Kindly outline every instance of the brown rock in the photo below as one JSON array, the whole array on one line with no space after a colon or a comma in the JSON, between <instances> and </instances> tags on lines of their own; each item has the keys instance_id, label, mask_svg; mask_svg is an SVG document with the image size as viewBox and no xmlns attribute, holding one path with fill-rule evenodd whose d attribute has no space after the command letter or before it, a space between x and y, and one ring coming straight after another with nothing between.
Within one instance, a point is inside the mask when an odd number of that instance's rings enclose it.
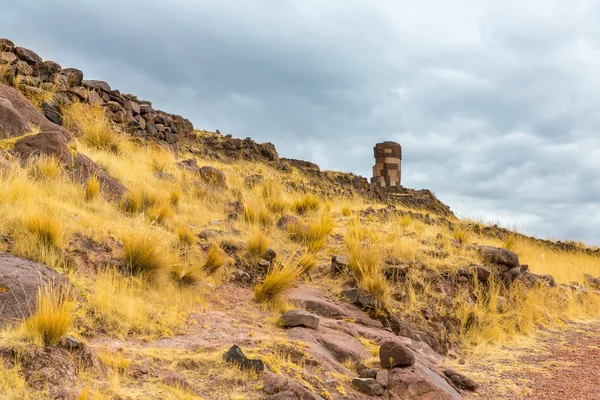
<instances>
[{"instance_id":1,"label":"brown rock","mask_svg":"<svg viewBox=\"0 0 600 400\"><path fill-rule=\"evenodd\" d=\"M12 52L14 48L15 47L13 42L10 40L6 38L0 38L0 51L5 52Z\"/></svg>"},{"instance_id":2,"label":"brown rock","mask_svg":"<svg viewBox=\"0 0 600 400\"><path fill-rule=\"evenodd\" d=\"M17 58L15 54L11 52L0 52L0 63L7 64L11 64L17 60Z\"/></svg>"},{"instance_id":3,"label":"brown rock","mask_svg":"<svg viewBox=\"0 0 600 400\"><path fill-rule=\"evenodd\" d=\"M401 399L412 400L421 400L425 399L432 400L457 400L462 399L461 395L442 378L426 367L420 364L416 364L408 368L394 368L389 373L388 389L395 395Z\"/></svg>"},{"instance_id":4,"label":"brown rock","mask_svg":"<svg viewBox=\"0 0 600 400\"><path fill-rule=\"evenodd\" d=\"M226 179L225 174L221 171L213 167L209 166L204 166L199 169L198 173L200 177L204 182L217 187L226 187Z\"/></svg>"},{"instance_id":5,"label":"brown rock","mask_svg":"<svg viewBox=\"0 0 600 400\"><path fill-rule=\"evenodd\" d=\"M140 114L141 108L140 109L140 104L134 101L130 100L128 102L130 106L130 109L136 114Z\"/></svg>"},{"instance_id":6,"label":"brown rock","mask_svg":"<svg viewBox=\"0 0 600 400\"><path fill-rule=\"evenodd\" d=\"M39 134L25 137L19 140L15 143L14 150L15 154L19 156L23 161L26 161L33 157L46 156L53 156L60 162L67 165L71 165L72 161L72 157L66 140L57 132L43 132Z\"/></svg>"},{"instance_id":7,"label":"brown rock","mask_svg":"<svg viewBox=\"0 0 600 400\"><path fill-rule=\"evenodd\" d=\"M40 63L42 62L42 58L34 52L31 50L21 47L15 47L14 52L18 58L19 59L26 62L31 65L32 64Z\"/></svg>"},{"instance_id":8,"label":"brown rock","mask_svg":"<svg viewBox=\"0 0 600 400\"><path fill-rule=\"evenodd\" d=\"M35 309L37 294L40 285L45 284L57 285L67 284L67 280L62 275L42 264L21 258L6 254L0 254L0 305L0 326L5 326L19 321L29 316L31 310Z\"/></svg>"},{"instance_id":9,"label":"brown rock","mask_svg":"<svg viewBox=\"0 0 600 400\"><path fill-rule=\"evenodd\" d=\"M108 93L111 92L111 88L109 84L107 82L99 80L83 80L82 82L82 86L86 88L96 90L103 91Z\"/></svg>"},{"instance_id":10,"label":"brown rock","mask_svg":"<svg viewBox=\"0 0 600 400\"><path fill-rule=\"evenodd\" d=\"M362 393L371 396L379 396L383 394L384 390L381 384L378 383L375 379L369 378L354 378L352 382L352 386Z\"/></svg>"},{"instance_id":11,"label":"brown rock","mask_svg":"<svg viewBox=\"0 0 600 400\"><path fill-rule=\"evenodd\" d=\"M297 309L288 311L281 315L279 321L281 325L286 328L301 326L313 329L317 329L319 325L319 317L312 313L302 310Z\"/></svg>"},{"instance_id":12,"label":"brown rock","mask_svg":"<svg viewBox=\"0 0 600 400\"><path fill-rule=\"evenodd\" d=\"M295 216L285 215L284 215L277 221L276 226L281 229L287 230L289 226L298 224L301 222Z\"/></svg>"},{"instance_id":13,"label":"brown rock","mask_svg":"<svg viewBox=\"0 0 600 400\"><path fill-rule=\"evenodd\" d=\"M476 391L479 386L475 381L451 369L444 370L444 375L451 380L454 385L460 389L472 391Z\"/></svg>"},{"instance_id":14,"label":"brown rock","mask_svg":"<svg viewBox=\"0 0 600 400\"><path fill-rule=\"evenodd\" d=\"M21 135L28 132L29 128L24 129L23 120L26 124L31 123L39 126L42 131L54 131L59 132L62 137L69 141L72 139L72 135L62 127L55 124L50 121L38 110L34 107L28 99L12 87L0 84L0 98L5 100L3 109L9 110L7 101L11 103L13 108L18 114L20 118L17 118L13 111L0 113L0 137L12 137Z\"/></svg>"},{"instance_id":15,"label":"brown rock","mask_svg":"<svg viewBox=\"0 0 600 400\"><path fill-rule=\"evenodd\" d=\"M99 95L97 91L91 90L88 93L88 101L90 105L94 106L103 104L103 100L101 96Z\"/></svg>"},{"instance_id":16,"label":"brown rock","mask_svg":"<svg viewBox=\"0 0 600 400\"><path fill-rule=\"evenodd\" d=\"M33 71L33 76L38 77L42 81L49 81L50 76L61 71L62 67L58 64L52 61L46 61L38 63L32 65Z\"/></svg>"},{"instance_id":17,"label":"brown rock","mask_svg":"<svg viewBox=\"0 0 600 400\"><path fill-rule=\"evenodd\" d=\"M65 75L67 77L68 81L68 85L71 87L77 87L82 85L83 78L83 74L80 70L73 68L66 68L61 71L61 74Z\"/></svg>"},{"instance_id":18,"label":"brown rock","mask_svg":"<svg viewBox=\"0 0 600 400\"><path fill-rule=\"evenodd\" d=\"M389 375L389 371L387 370L380 370L379 372L378 370L375 379L377 382L381 384L383 388L387 388L388 384Z\"/></svg>"},{"instance_id":19,"label":"brown rock","mask_svg":"<svg viewBox=\"0 0 600 400\"><path fill-rule=\"evenodd\" d=\"M398 367L407 367L413 365L415 362L415 358L412 352L402 343L394 341L386 341L380 346L379 353L381 366L388 369Z\"/></svg>"}]
</instances>

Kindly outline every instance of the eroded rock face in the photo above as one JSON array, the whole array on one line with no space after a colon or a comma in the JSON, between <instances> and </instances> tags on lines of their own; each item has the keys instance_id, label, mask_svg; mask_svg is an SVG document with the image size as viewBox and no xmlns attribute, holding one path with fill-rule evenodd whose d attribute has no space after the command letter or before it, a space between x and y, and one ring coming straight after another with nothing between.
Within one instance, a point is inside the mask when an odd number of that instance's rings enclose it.
<instances>
[{"instance_id":1,"label":"eroded rock face","mask_svg":"<svg viewBox=\"0 0 600 400\"><path fill-rule=\"evenodd\" d=\"M380 347L379 354L381 366L388 369L398 367L407 367L413 365L415 362L415 358L411 351L402 343L390 340L383 343Z\"/></svg>"},{"instance_id":2,"label":"eroded rock face","mask_svg":"<svg viewBox=\"0 0 600 400\"><path fill-rule=\"evenodd\" d=\"M42 131L49 131L58 132L65 140L70 141L73 136L63 128L47 119L40 111L36 109L26 97L13 88L6 85L0 84L0 138L14 137L22 135L30 131L29 124L33 124L39 126Z\"/></svg>"},{"instance_id":3,"label":"eroded rock face","mask_svg":"<svg viewBox=\"0 0 600 400\"><path fill-rule=\"evenodd\" d=\"M279 321L282 327L290 328L300 326L309 328L313 329L317 329L319 325L319 317L312 313L302 310L290 310L281 315Z\"/></svg>"},{"instance_id":4,"label":"eroded rock face","mask_svg":"<svg viewBox=\"0 0 600 400\"><path fill-rule=\"evenodd\" d=\"M67 284L67 280L59 273L42 264L21 258L6 254L0 254L0 327L17 322L29 316L32 310L35 310L38 289L44 284L53 285L60 285Z\"/></svg>"}]
</instances>

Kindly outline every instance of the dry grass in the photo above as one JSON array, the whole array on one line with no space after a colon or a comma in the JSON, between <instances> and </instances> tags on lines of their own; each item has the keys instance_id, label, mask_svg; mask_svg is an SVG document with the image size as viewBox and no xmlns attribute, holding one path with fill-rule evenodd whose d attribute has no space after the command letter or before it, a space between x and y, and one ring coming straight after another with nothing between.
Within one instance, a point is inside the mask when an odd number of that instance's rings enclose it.
<instances>
[{"instance_id":1,"label":"dry grass","mask_svg":"<svg viewBox=\"0 0 600 400\"><path fill-rule=\"evenodd\" d=\"M100 183L96 175L92 175L88 180L86 183L85 190L85 199L88 201L95 199L98 195L100 191Z\"/></svg>"},{"instance_id":2,"label":"dry grass","mask_svg":"<svg viewBox=\"0 0 600 400\"><path fill-rule=\"evenodd\" d=\"M254 203L250 204L246 204L244 207L244 219L246 223L253 224L257 224L264 227L268 227L272 225L274 221L274 218L272 212L264 206L263 206L258 203Z\"/></svg>"},{"instance_id":3,"label":"dry grass","mask_svg":"<svg viewBox=\"0 0 600 400\"><path fill-rule=\"evenodd\" d=\"M177 264L173 253L165 243L165 238L150 231L140 233L138 232L131 232L123 237L124 251L124 258L128 272L135 275L142 275L148 277L155 277L165 271L169 268Z\"/></svg>"},{"instance_id":4,"label":"dry grass","mask_svg":"<svg viewBox=\"0 0 600 400\"><path fill-rule=\"evenodd\" d=\"M187 224L182 224L177 227L177 235L179 243L184 246L189 246L187 247L194 245L196 241L196 237L194 235L191 231Z\"/></svg>"},{"instance_id":5,"label":"dry grass","mask_svg":"<svg viewBox=\"0 0 600 400\"><path fill-rule=\"evenodd\" d=\"M341 210L343 216L348 217L352 215L352 209L350 207L346 206L343 206Z\"/></svg>"},{"instance_id":6,"label":"dry grass","mask_svg":"<svg viewBox=\"0 0 600 400\"><path fill-rule=\"evenodd\" d=\"M455 240L461 244L468 244L469 241L471 237L471 230L467 227L465 227L461 225L462 226L456 226L452 232L452 236Z\"/></svg>"},{"instance_id":7,"label":"dry grass","mask_svg":"<svg viewBox=\"0 0 600 400\"><path fill-rule=\"evenodd\" d=\"M308 193L303 196L293 201L291 207L293 211L300 215L304 215L310 212L319 210L321 206L321 199L310 193Z\"/></svg>"},{"instance_id":8,"label":"dry grass","mask_svg":"<svg viewBox=\"0 0 600 400\"><path fill-rule=\"evenodd\" d=\"M124 355L122 351L112 352L106 351L98 351L98 356L101 362L105 365L111 368L116 372L121 375L125 373L131 364L131 360Z\"/></svg>"},{"instance_id":9,"label":"dry grass","mask_svg":"<svg viewBox=\"0 0 600 400\"><path fill-rule=\"evenodd\" d=\"M35 310L29 319L24 322L24 329L35 342L53 346L57 344L70 330L74 320L74 310L77 305L76 296L73 290L66 285L54 284L45 284L38 291Z\"/></svg>"},{"instance_id":10,"label":"dry grass","mask_svg":"<svg viewBox=\"0 0 600 400\"><path fill-rule=\"evenodd\" d=\"M32 176L37 179L44 180L51 180L56 178L60 176L63 170L62 166L56 158L47 156L41 156L30 161L30 169Z\"/></svg>"},{"instance_id":11,"label":"dry grass","mask_svg":"<svg viewBox=\"0 0 600 400\"><path fill-rule=\"evenodd\" d=\"M318 220L312 221L306 224L301 223L288 225L288 231L291 239L299 243L305 244L310 252L316 252L322 249L326 245L327 238L334 228L335 224L331 218L324 214L322 214Z\"/></svg>"},{"instance_id":12,"label":"dry grass","mask_svg":"<svg viewBox=\"0 0 600 400\"><path fill-rule=\"evenodd\" d=\"M202 266L203 271L210 275L214 274L223 266L225 262L225 258L221 249L217 245L212 245L207 254L206 258Z\"/></svg>"},{"instance_id":13,"label":"dry grass","mask_svg":"<svg viewBox=\"0 0 600 400\"><path fill-rule=\"evenodd\" d=\"M269 244L268 239L265 233L259 229L255 227L252 231L250 236L247 241L246 246L247 251L250 255L254 256L261 257L265 254Z\"/></svg>"},{"instance_id":14,"label":"dry grass","mask_svg":"<svg viewBox=\"0 0 600 400\"><path fill-rule=\"evenodd\" d=\"M102 106L90 106L86 104L76 102L68 106L63 108L64 126L73 131L79 132L81 140L87 145L93 148L116 153L119 152L119 148L122 141L117 127L105 116Z\"/></svg>"},{"instance_id":15,"label":"dry grass","mask_svg":"<svg viewBox=\"0 0 600 400\"><path fill-rule=\"evenodd\" d=\"M61 222L53 216L49 214L44 215L40 214L33 214L28 216L25 224L28 231L37 241L40 245L46 248L57 248L62 238Z\"/></svg>"},{"instance_id":16,"label":"dry grass","mask_svg":"<svg viewBox=\"0 0 600 400\"><path fill-rule=\"evenodd\" d=\"M254 289L254 297L256 301L279 310L285 308L286 304L283 298L283 294L294 286L301 272L297 265L289 263L275 264L266 275L263 282L256 285Z\"/></svg>"},{"instance_id":17,"label":"dry grass","mask_svg":"<svg viewBox=\"0 0 600 400\"><path fill-rule=\"evenodd\" d=\"M296 261L297 266L301 272L301 274L309 273L316 268L317 264L317 261L314 255L310 253L306 253L304 254L298 258L297 263Z\"/></svg>"}]
</instances>

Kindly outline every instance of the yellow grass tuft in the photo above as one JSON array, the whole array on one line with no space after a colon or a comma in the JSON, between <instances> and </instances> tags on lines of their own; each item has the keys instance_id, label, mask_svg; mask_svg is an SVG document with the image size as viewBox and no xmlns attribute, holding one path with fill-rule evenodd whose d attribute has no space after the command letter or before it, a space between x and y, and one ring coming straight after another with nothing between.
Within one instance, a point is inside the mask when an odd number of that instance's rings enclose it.
<instances>
[{"instance_id":1,"label":"yellow grass tuft","mask_svg":"<svg viewBox=\"0 0 600 400\"><path fill-rule=\"evenodd\" d=\"M74 318L74 311L76 307L76 296L72 289L66 285L50 284L41 286L38 291L35 311L24 324L25 330L36 342L54 346L64 337L71 328Z\"/></svg>"},{"instance_id":2,"label":"yellow grass tuft","mask_svg":"<svg viewBox=\"0 0 600 400\"><path fill-rule=\"evenodd\" d=\"M321 206L321 200L316 196L310 193L307 193L302 197L293 201L291 207L297 214L302 215L306 214L312 211L317 211Z\"/></svg>"},{"instance_id":3,"label":"yellow grass tuft","mask_svg":"<svg viewBox=\"0 0 600 400\"><path fill-rule=\"evenodd\" d=\"M126 212L132 214L141 213L151 208L159 202L158 198L154 193L143 187L128 191L123 197L121 201L121 208Z\"/></svg>"},{"instance_id":4,"label":"yellow grass tuft","mask_svg":"<svg viewBox=\"0 0 600 400\"><path fill-rule=\"evenodd\" d=\"M51 156L43 156L35 158L31 161L30 169L32 176L38 179L43 180L50 180L56 178L60 175L62 171L62 167L59 162L55 157Z\"/></svg>"},{"instance_id":5,"label":"yellow grass tuft","mask_svg":"<svg viewBox=\"0 0 600 400\"><path fill-rule=\"evenodd\" d=\"M317 265L317 263L316 259L314 255L310 253L306 253L299 257L297 261L297 265L302 274L306 273L310 273Z\"/></svg>"},{"instance_id":6,"label":"yellow grass tuft","mask_svg":"<svg viewBox=\"0 0 600 400\"><path fill-rule=\"evenodd\" d=\"M206 258L202 266L202 270L208 274L212 275L216 273L225 263L225 258L221 249L217 246L213 245L209 250L207 254Z\"/></svg>"},{"instance_id":7,"label":"yellow grass tuft","mask_svg":"<svg viewBox=\"0 0 600 400\"><path fill-rule=\"evenodd\" d=\"M352 209L350 207L346 206L343 206L341 210L343 216L347 217L352 215Z\"/></svg>"},{"instance_id":8,"label":"yellow grass tuft","mask_svg":"<svg viewBox=\"0 0 600 400\"><path fill-rule=\"evenodd\" d=\"M471 230L462 226L456 226L453 231L452 234L453 238L461 244L466 244L469 242L471 235Z\"/></svg>"},{"instance_id":9,"label":"yellow grass tuft","mask_svg":"<svg viewBox=\"0 0 600 400\"><path fill-rule=\"evenodd\" d=\"M63 108L64 125L69 129L80 133L80 139L91 148L118 153L121 140L117 126L110 121L105 115L102 106L90 106L86 104L76 102L68 106Z\"/></svg>"},{"instance_id":10,"label":"yellow grass tuft","mask_svg":"<svg viewBox=\"0 0 600 400\"><path fill-rule=\"evenodd\" d=\"M178 264L178 265L173 266L170 272L171 279L179 286L193 286L197 285L201 282L203 277L201 271L196 267L187 266Z\"/></svg>"},{"instance_id":11,"label":"yellow grass tuft","mask_svg":"<svg viewBox=\"0 0 600 400\"><path fill-rule=\"evenodd\" d=\"M171 207L171 204L167 202L159 204L155 205L150 211L149 209L149 215L152 220L158 222L159 224L163 224L170 220L175 215Z\"/></svg>"},{"instance_id":12,"label":"yellow grass tuft","mask_svg":"<svg viewBox=\"0 0 600 400\"><path fill-rule=\"evenodd\" d=\"M264 207L258 204L246 204L244 207L244 219L246 223L253 224L257 224L264 227L268 227L272 225L274 221L273 215L271 211Z\"/></svg>"},{"instance_id":13,"label":"yellow grass tuft","mask_svg":"<svg viewBox=\"0 0 600 400\"><path fill-rule=\"evenodd\" d=\"M288 225L288 230L291 239L299 243L302 243L306 245L310 251L315 252L320 250L325 246L328 236L335 226L334 220L324 214L318 220L310 222L306 224L301 223Z\"/></svg>"},{"instance_id":14,"label":"yellow grass tuft","mask_svg":"<svg viewBox=\"0 0 600 400\"><path fill-rule=\"evenodd\" d=\"M189 228L187 224L182 224L177 227L177 236L180 244L184 245L185 246L191 246L196 242L196 238L195 237Z\"/></svg>"},{"instance_id":15,"label":"yellow grass tuft","mask_svg":"<svg viewBox=\"0 0 600 400\"><path fill-rule=\"evenodd\" d=\"M292 288L298 278L301 271L297 266L292 263L285 263L283 264L277 264L272 267L265 277L263 282L256 285L254 289L254 297L257 302L263 303L269 306L281 309L286 305L282 295L286 291Z\"/></svg>"},{"instance_id":16,"label":"yellow grass tuft","mask_svg":"<svg viewBox=\"0 0 600 400\"><path fill-rule=\"evenodd\" d=\"M54 217L48 214L43 215L44 214L34 214L27 217L26 224L27 229L41 245L47 248L54 248L58 246L60 242L62 234L61 225L59 221Z\"/></svg>"},{"instance_id":17,"label":"yellow grass tuft","mask_svg":"<svg viewBox=\"0 0 600 400\"><path fill-rule=\"evenodd\" d=\"M85 191L85 200L90 201L97 197L99 193L100 189L100 183L96 175L91 175L86 184Z\"/></svg>"},{"instance_id":18,"label":"yellow grass tuft","mask_svg":"<svg viewBox=\"0 0 600 400\"><path fill-rule=\"evenodd\" d=\"M124 355L122 351L111 352L104 350L100 350L98 353L98 357L103 364L111 368L121 375L125 373L131 364L131 360Z\"/></svg>"},{"instance_id":19,"label":"yellow grass tuft","mask_svg":"<svg viewBox=\"0 0 600 400\"><path fill-rule=\"evenodd\" d=\"M251 235L248 239L246 245L247 250L250 255L253 255L258 257L262 257L266 251L269 245L268 240L266 234L256 227L251 233Z\"/></svg>"},{"instance_id":20,"label":"yellow grass tuft","mask_svg":"<svg viewBox=\"0 0 600 400\"><path fill-rule=\"evenodd\" d=\"M124 256L127 269L131 274L138 275L153 276L177 264L174 260L174 256L171 251L164 243L164 238L159 235L153 234L149 232L144 233L130 232L124 236L123 240L124 248Z\"/></svg>"}]
</instances>

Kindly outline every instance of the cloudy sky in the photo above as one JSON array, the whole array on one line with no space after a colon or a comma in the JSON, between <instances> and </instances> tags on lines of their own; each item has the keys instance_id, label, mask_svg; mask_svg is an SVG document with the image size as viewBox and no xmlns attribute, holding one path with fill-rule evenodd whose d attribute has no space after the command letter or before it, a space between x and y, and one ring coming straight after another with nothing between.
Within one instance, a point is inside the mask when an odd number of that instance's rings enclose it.
<instances>
[{"instance_id":1,"label":"cloudy sky","mask_svg":"<svg viewBox=\"0 0 600 400\"><path fill-rule=\"evenodd\" d=\"M282 156L311 160L326 169L344 170L370 177L373 143L394 139L403 146L403 183L406 187L431 189L459 215L501 223L535 235L600 244L600 47L600 3L590 0L416 1L394 0L171 0L167 1L113 0L2 0L0 11L0 34L66 67L79 67L87 78L107 80L113 87L151 101L159 108L186 116L198 127L274 143Z\"/></svg>"}]
</instances>

